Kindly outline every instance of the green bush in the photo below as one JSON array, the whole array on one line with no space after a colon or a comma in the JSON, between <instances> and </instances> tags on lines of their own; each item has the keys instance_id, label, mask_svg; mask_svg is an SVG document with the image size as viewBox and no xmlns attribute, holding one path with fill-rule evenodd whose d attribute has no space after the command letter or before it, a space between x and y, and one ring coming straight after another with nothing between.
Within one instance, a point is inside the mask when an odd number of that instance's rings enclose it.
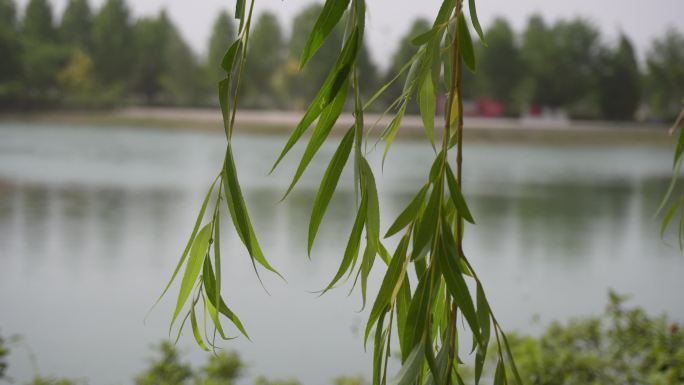
<instances>
[{"instance_id":1,"label":"green bush","mask_svg":"<svg viewBox=\"0 0 684 385\"><path fill-rule=\"evenodd\" d=\"M611 292L609 304L603 316L572 320L565 325L555 322L538 338L511 336L511 345L519 369L524 381L531 385L582 385L607 384L634 385L642 384L657 385L684 385L684 332L682 325L669 321L666 316L650 317L639 307L629 309L624 307L625 298Z\"/></svg>"}]
</instances>

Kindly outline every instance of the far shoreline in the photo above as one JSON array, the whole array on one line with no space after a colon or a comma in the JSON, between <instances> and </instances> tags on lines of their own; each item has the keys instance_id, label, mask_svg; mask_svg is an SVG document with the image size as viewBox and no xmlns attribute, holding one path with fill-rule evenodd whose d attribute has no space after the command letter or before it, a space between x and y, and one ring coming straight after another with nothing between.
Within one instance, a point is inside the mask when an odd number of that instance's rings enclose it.
<instances>
[{"instance_id":1,"label":"far shoreline","mask_svg":"<svg viewBox=\"0 0 684 385\"><path fill-rule=\"evenodd\" d=\"M596 121L558 121L539 119L493 118L475 118L465 117L465 135L466 141L484 143L508 143L538 145L613 145L617 146L672 145L675 140L668 132L668 126L634 122L619 123ZM132 107L119 109L98 111L37 111L0 114L0 123L51 124L108 127L138 127L147 129L218 132L224 129L218 109L200 108L182 108ZM236 118L236 133L243 135L288 135L296 126L303 112L240 110ZM403 140L423 140L425 136L420 116L405 116L396 138ZM375 114L366 114L365 119L368 129L372 129L371 136L377 137L390 121ZM341 135L354 123L351 114L343 114L332 131L332 135Z\"/></svg>"}]
</instances>

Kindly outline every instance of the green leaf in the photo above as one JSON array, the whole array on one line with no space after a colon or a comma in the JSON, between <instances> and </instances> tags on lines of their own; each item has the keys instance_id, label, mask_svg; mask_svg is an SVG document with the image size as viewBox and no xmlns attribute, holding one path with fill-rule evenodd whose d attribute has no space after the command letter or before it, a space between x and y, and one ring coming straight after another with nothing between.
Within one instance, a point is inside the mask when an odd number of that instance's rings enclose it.
<instances>
[{"instance_id":1,"label":"green leaf","mask_svg":"<svg viewBox=\"0 0 684 385\"><path fill-rule=\"evenodd\" d=\"M372 376L373 380L373 384L381 384L382 369L383 357L384 357L385 343L387 335L383 327L384 323L385 313L383 313L378 320L374 341L373 362L373 372Z\"/></svg>"},{"instance_id":2,"label":"green leaf","mask_svg":"<svg viewBox=\"0 0 684 385\"><path fill-rule=\"evenodd\" d=\"M341 264L336 274L328 286L322 291L321 295L331 289L342 277L347 271L352 263L353 259L358 256L360 245L361 237L366 217L366 213L368 202L367 196L365 194L361 201L357 214L345 251Z\"/></svg>"},{"instance_id":3,"label":"green leaf","mask_svg":"<svg viewBox=\"0 0 684 385\"><path fill-rule=\"evenodd\" d=\"M494 380L494 385L503 385L506 383L506 379L505 368L503 362L504 361L499 360L495 371Z\"/></svg>"},{"instance_id":4,"label":"green leaf","mask_svg":"<svg viewBox=\"0 0 684 385\"><path fill-rule=\"evenodd\" d=\"M367 340L372 327L375 322L379 318L381 314L385 313L390 305L396 297L406 272L405 265L406 253L408 246L408 237L404 237L398 246L385 274L375 301L368 319L364 336L364 345Z\"/></svg>"},{"instance_id":5,"label":"green leaf","mask_svg":"<svg viewBox=\"0 0 684 385\"><path fill-rule=\"evenodd\" d=\"M229 308L222 297L220 296L217 303L216 299L208 295L208 298L211 304L222 314L231 321L236 328L248 339L250 338L238 316ZM204 267L203 278L203 283L207 294L216 292L216 285L213 270L210 263L206 263Z\"/></svg>"},{"instance_id":6,"label":"green leaf","mask_svg":"<svg viewBox=\"0 0 684 385\"><path fill-rule=\"evenodd\" d=\"M518 385L523 385L523 382L520 375L512 353L510 347L510 345L507 338L505 333L502 331L500 331L509 360L511 364L516 381ZM506 379L503 380L507 383Z\"/></svg>"},{"instance_id":7,"label":"green leaf","mask_svg":"<svg viewBox=\"0 0 684 385\"><path fill-rule=\"evenodd\" d=\"M226 73L229 77L231 75L235 62L236 57L242 46L242 40L236 40L228 49L224 55L221 62L221 67Z\"/></svg>"},{"instance_id":8,"label":"green leaf","mask_svg":"<svg viewBox=\"0 0 684 385\"><path fill-rule=\"evenodd\" d=\"M342 111L348 94L348 86L346 85L340 89L334 100L322 113L305 150L299 165L293 178L287 190L283 199L287 197L301 177L316 153L329 135Z\"/></svg>"},{"instance_id":9,"label":"green leaf","mask_svg":"<svg viewBox=\"0 0 684 385\"><path fill-rule=\"evenodd\" d=\"M472 298L464 278L459 268L458 261L460 254L455 247L456 243L451 232L449 225L443 219L442 228L442 237L437 258L441 273L446 282L448 290L453 297L455 302L460 309L470 327L473 334L477 341L479 346L483 346L482 340L480 334L480 328Z\"/></svg>"},{"instance_id":10,"label":"green leaf","mask_svg":"<svg viewBox=\"0 0 684 385\"><path fill-rule=\"evenodd\" d=\"M352 127L345 135L341 141L328 166L322 179L314 202L309 226L308 239L308 253L310 255L317 232L339 181L342 172L348 160L354 140L354 131Z\"/></svg>"},{"instance_id":11,"label":"green leaf","mask_svg":"<svg viewBox=\"0 0 684 385\"><path fill-rule=\"evenodd\" d=\"M418 193L396 219L385 235L385 239L397 233L415 220L418 215L421 208L422 208L429 185L425 184Z\"/></svg>"},{"instance_id":12,"label":"green leaf","mask_svg":"<svg viewBox=\"0 0 684 385\"><path fill-rule=\"evenodd\" d=\"M200 272L210 244L211 232L211 224L206 224L199 232L193 242L182 280L176 307L171 322L172 327L178 315L187 301L190 294Z\"/></svg>"},{"instance_id":13,"label":"green leaf","mask_svg":"<svg viewBox=\"0 0 684 385\"><path fill-rule=\"evenodd\" d=\"M237 0L236 4L235 13L235 18L239 20L240 20L244 19L245 13L245 4L246 0Z\"/></svg>"},{"instance_id":14,"label":"green leaf","mask_svg":"<svg viewBox=\"0 0 684 385\"><path fill-rule=\"evenodd\" d=\"M419 103L421 116L426 134L433 148L435 148L435 133L436 99L435 89L432 80L432 76L426 76L421 87L419 95Z\"/></svg>"},{"instance_id":15,"label":"green leaf","mask_svg":"<svg viewBox=\"0 0 684 385\"><path fill-rule=\"evenodd\" d=\"M464 198L459 188L454 175L448 163L446 169L448 187L449 187L451 197L456 208L459 214L467 221L475 225L475 222Z\"/></svg>"},{"instance_id":16,"label":"green leaf","mask_svg":"<svg viewBox=\"0 0 684 385\"><path fill-rule=\"evenodd\" d=\"M403 102L399 110L393 119L386 130L386 134L384 135L386 143L382 159L382 166L384 169L384 163L387 155L391 147L395 137L399 129L407 108L407 103Z\"/></svg>"},{"instance_id":17,"label":"green leaf","mask_svg":"<svg viewBox=\"0 0 684 385\"><path fill-rule=\"evenodd\" d=\"M393 385L414 385L421 371L423 362L423 354L425 342L421 341L420 343L415 345L405 361L397 375L391 383Z\"/></svg>"},{"instance_id":18,"label":"green leaf","mask_svg":"<svg viewBox=\"0 0 684 385\"><path fill-rule=\"evenodd\" d=\"M345 45L336 63L323 84L301 120L291 135L272 168L272 173L285 156L298 141L316 119L320 116L322 112L337 95L340 89L344 84L348 82L349 76L358 52L358 29L355 29L350 36Z\"/></svg>"},{"instance_id":19,"label":"green leaf","mask_svg":"<svg viewBox=\"0 0 684 385\"><path fill-rule=\"evenodd\" d=\"M430 243L433 239L435 235L438 221L440 207L443 191L442 183L439 179L433 186L433 190L423 213L422 219L418 227L417 235L414 241L414 248L412 252L412 260L416 260L419 256Z\"/></svg>"},{"instance_id":20,"label":"green leaf","mask_svg":"<svg viewBox=\"0 0 684 385\"><path fill-rule=\"evenodd\" d=\"M362 308L362 310L366 307L366 303L367 283L368 277L373 266L375 260L376 250L372 247L367 242L362 259L361 267L359 272L361 279Z\"/></svg>"},{"instance_id":21,"label":"green leaf","mask_svg":"<svg viewBox=\"0 0 684 385\"><path fill-rule=\"evenodd\" d=\"M465 18L461 12L458 17L458 33L459 45L460 53L467 67L473 72L475 72L476 68L474 51L472 41L468 27Z\"/></svg>"},{"instance_id":22,"label":"green leaf","mask_svg":"<svg viewBox=\"0 0 684 385\"><path fill-rule=\"evenodd\" d=\"M402 337L405 333L407 325L407 318L412 298L411 297L411 292L410 283L408 277L405 277L397 296L396 305L395 309L396 309L397 334L400 345L400 351L407 351L408 347L404 345L404 339Z\"/></svg>"},{"instance_id":23,"label":"green leaf","mask_svg":"<svg viewBox=\"0 0 684 385\"><path fill-rule=\"evenodd\" d=\"M239 184L232 151L232 144L228 141L223 175L224 188L230 213L236 230L247 250L253 262L256 261L265 268L270 271L280 275L269 263L264 256L257 239L252 226L241 189Z\"/></svg>"},{"instance_id":24,"label":"green leaf","mask_svg":"<svg viewBox=\"0 0 684 385\"><path fill-rule=\"evenodd\" d=\"M665 214L661 223L660 228L660 237L663 238L668 226L677 210L681 205L683 201L682 199L678 199L676 202L671 205Z\"/></svg>"},{"instance_id":25,"label":"green leaf","mask_svg":"<svg viewBox=\"0 0 684 385\"><path fill-rule=\"evenodd\" d=\"M443 27L444 26L434 26L431 29L414 37L411 41L411 44L417 46L421 46L427 43L432 40Z\"/></svg>"},{"instance_id":26,"label":"green leaf","mask_svg":"<svg viewBox=\"0 0 684 385\"><path fill-rule=\"evenodd\" d=\"M366 159L362 156L360 166L363 179L364 194L367 195L368 203L367 210L366 229L368 241L375 250L380 250L379 240L380 236L380 224L379 203L377 189L372 170Z\"/></svg>"},{"instance_id":27,"label":"green leaf","mask_svg":"<svg viewBox=\"0 0 684 385\"><path fill-rule=\"evenodd\" d=\"M487 48L487 43L479 21L475 4L475 0L469 0L469 7L470 17L473 25L483 45Z\"/></svg>"},{"instance_id":28,"label":"green leaf","mask_svg":"<svg viewBox=\"0 0 684 385\"><path fill-rule=\"evenodd\" d=\"M303 68L308 61L316 52L320 47L340 20L349 4L349 0L327 0L316 22L302 53L300 64L300 69Z\"/></svg>"},{"instance_id":29,"label":"green leaf","mask_svg":"<svg viewBox=\"0 0 684 385\"><path fill-rule=\"evenodd\" d=\"M179 261L170 279L161 294L158 298L153 306L159 303L159 302L167 292L178 274L186 259L188 254L200 228L201 223L204 217L208 203L212 194L214 188L219 177L218 177L213 181L202 203L199 213L188 241Z\"/></svg>"},{"instance_id":30,"label":"green leaf","mask_svg":"<svg viewBox=\"0 0 684 385\"><path fill-rule=\"evenodd\" d=\"M433 290L429 271L425 271L419 281L409 307L406 319L407 326L404 330L404 334L399 337L403 339L402 344L402 361L407 361L410 350L406 347L412 347L419 343L422 339L429 315L428 311L430 304L430 297Z\"/></svg>"},{"instance_id":31,"label":"green leaf","mask_svg":"<svg viewBox=\"0 0 684 385\"><path fill-rule=\"evenodd\" d=\"M209 351L201 336L197 322L195 312L194 305L191 309L191 323L193 335L197 343L200 347L201 349L205 351Z\"/></svg>"}]
</instances>

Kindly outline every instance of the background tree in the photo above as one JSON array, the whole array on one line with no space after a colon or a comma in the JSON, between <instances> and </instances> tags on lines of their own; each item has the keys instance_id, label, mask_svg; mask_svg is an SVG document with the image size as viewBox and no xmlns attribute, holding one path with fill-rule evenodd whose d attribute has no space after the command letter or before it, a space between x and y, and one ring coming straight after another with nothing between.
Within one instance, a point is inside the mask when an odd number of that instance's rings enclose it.
<instances>
[{"instance_id":1,"label":"background tree","mask_svg":"<svg viewBox=\"0 0 684 385\"><path fill-rule=\"evenodd\" d=\"M136 54L135 65L131 74L131 87L132 91L144 97L145 103L152 104L158 99L159 95L162 91L162 77L166 70L167 59L165 54L169 38L169 25L165 18L160 16L152 18L143 18L137 21L133 28Z\"/></svg>"},{"instance_id":2,"label":"background tree","mask_svg":"<svg viewBox=\"0 0 684 385\"><path fill-rule=\"evenodd\" d=\"M486 31L487 48L479 50L479 64L476 78L481 85L481 94L495 99L505 104L509 113L518 113L520 108L516 104L515 93L521 82L524 71L523 64L519 49L515 41L515 35L507 21L497 17Z\"/></svg>"},{"instance_id":3,"label":"background tree","mask_svg":"<svg viewBox=\"0 0 684 385\"><path fill-rule=\"evenodd\" d=\"M548 27L542 18L538 15L530 18L528 25L523 35L522 56L531 78L532 88L530 98L533 103L556 108L566 106L571 108L590 100L596 84L596 74L598 57L600 50L598 30L591 24L581 19L577 19L570 21L561 20L552 27Z\"/></svg>"},{"instance_id":4,"label":"background tree","mask_svg":"<svg viewBox=\"0 0 684 385\"><path fill-rule=\"evenodd\" d=\"M16 9L13 0L0 0L0 56L3 60L0 60L0 105L7 106L18 97L18 93L22 87L20 79L21 75L21 63L20 61L21 49L17 32Z\"/></svg>"},{"instance_id":5,"label":"background tree","mask_svg":"<svg viewBox=\"0 0 684 385\"><path fill-rule=\"evenodd\" d=\"M93 18L91 9L87 0L69 0L62 17L61 23L59 29L59 34L63 42L73 46L89 54L92 47L92 43L91 39Z\"/></svg>"},{"instance_id":6,"label":"background tree","mask_svg":"<svg viewBox=\"0 0 684 385\"><path fill-rule=\"evenodd\" d=\"M56 36L53 18L53 12L50 3L46 0L30 0L27 5L24 18L22 31L25 38L34 40L47 42L56 40Z\"/></svg>"},{"instance_id":7,"label":"background tree","mask_svg":"<svg viewBox=\"0 0 684 385\"><path fill-rule=\"evenodd\" d=\"M213 26L208 48L208 57L206 65L207 78L212 90L215 90L219 80L223 78L223 71L220 66L221 60L226 51L235 39L236 28L232 17L224 10L220 12L215 21Z\"/></svg>"},{"instance_id":8,"label":"background tree","mask_svg":"<svg viewBox=\"0 0 684 385\"><path fill-rule=\"evenodd\" d=\"M282 39L283 33L277 18L273 13L263 12L254 25L250 40L249 51L251 58L244 74L244 97L246 107L276 108L282 105L273 87L275 73L283 65L285 58L284 43Z\"/></svg>"},{"instance_id":9,"label":"background tree","mask_svg":"<svg viewBox=\"0 0 684 385\"><path fill-rule=\"evenodd\" d=\"M68 59L70 53L57 43L56 29L53 23L52 9L47 0L29 0L23 21L21 40L22 48L21 64L23 68L25 95L31 100L43 102L56 97L55 92L57 84L56 79L57 75Z\"/></svg>"},{"instance_id":10,"label":"background tree","mask_svg":"<svg viewBox=\"0 0 684 385\"><path fill-rule=\"evenodd\" d=\"M133 34L128 7L123 0L108 0L95 16L93 24L93 60L99 80L108 86L116 85L124 89L133 66L134 52Z\"/></svg>"},{"instance_id":11,"label":"background tree","mask_svg":"<svg viewBox=\"0 0 684 385\"><path fill-rule=\"evenodd\" d=\"M599 91L599 102L603 118L610 120L632 120L639 105L641 97L641 77L633 46L626 36L621 34L618 46L614 50L605 52L602 56L600 68Z\"/></svg>"},{"instance_id":12,"label":"background tree","mask_svg":"<svg viewBox=\"0 0 684 385\"><path fill-rule=\"evenodd\" d=\"M682 98L684 98L684 36L670 27L663 38L654 41L647 55L647 80L650 102L655 112L665 119L672 120L681 107Z\"/></svg>"},{"instance_id":13,"label":"background tree","mask_svg":"<svg viewBox=\"0 0 684 385\"><path fill-rule=\"evenodd\" d=\"M177 29L166 16L166 14L162 13L163 22L168 26L168 39L166 43L164 57L166 68L162 75L162 84L165 94L170 98L169 101L173 104L197 105L199 99L204 92L203 80L201 69L194 54Z\"/></svg>"},{"instance_id":14,"label":"background tree","mask_svg":"<svg viewBox=\"0 0 684 385\"><path fill-rule=\"evenodd\" d=\"M151 361L150 366L147 370L139 375L135 380L135 385L180 385L187 384L193 375L192 367L186 363L182 363L180 359L179 354L171 342L165 341L160 344L157 349L161 356L159 359Z\"/></svg>"}]
</instances>

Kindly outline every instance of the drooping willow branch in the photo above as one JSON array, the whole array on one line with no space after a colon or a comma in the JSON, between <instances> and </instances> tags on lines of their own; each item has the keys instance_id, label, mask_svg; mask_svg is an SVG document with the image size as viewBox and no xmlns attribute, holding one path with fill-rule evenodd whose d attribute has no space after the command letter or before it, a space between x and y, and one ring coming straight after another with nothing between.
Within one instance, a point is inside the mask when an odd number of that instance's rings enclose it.
<instances>
[{"instance_id":1,"label":"drooping willow branch","mask_svg":"<svg viewBox=\"0 0 684 385\"><path fill-rule=\"evenodd\" d=\"M673 161L673 170L670 183L661 203L656 212L656 215L664 212L663 218L661 224L660 233L662 239L675 216L679 213L678 233L679 247L684 250L684 190L675 194L679 180L681 167L684 160L684 108L682 108L669 132L672 136L679 128L679 133Z\"/></svg>"},{"instance_id":2,"label":"drooping willow branch","mask_svg":"<svg viewBox=\"0 0 684 385\"><path fill-rule=\"evenodd\" d=\"M406 76L403 92L384 113L393 117L379 136L385 143L383 163L399 130L409 103L418 102L427 138L435 152L435 160L422 187L381 238L379 201L374 172L366 157L376 146L368 146L371 129L366 130L363 113L390 85L383 86L365 104L361 96L357 61L363 44L366 12L365 0L326 0L301 56L301 67L305 66L338 24L345 24L344 40L337 60L275 162L274 170L294 146L310 131L308 142L284 198L291 192L336 124L349 98L353 98L354 122L342 136L323 176L313 204L308 234L308 253L310 257L315 239L345 167L353 153L354 184L357 197L356 215L338 270L322 293L353 277L352 289L359 283L364 307L366 303L368 278L378 256L387 267L379 290L373 301L364 334L364 344L373 335L373 384L387 384L392 342L398 341L402 368L393 380L394 384L463 384L459 369L459 320L463 321L470 331L475 357L475 383L482 378L491 335L495 336L496 366L493 376L495 385L507 384L510 376L521 384L506 337L491 310L480 281L464 252L463 239L466 222L475 223L462 192L463 140L462 64L475 71L475 59L468 20L464 14L462 0L444 0L430 30L414 38L412 42L419 49L391 82ZM216 336L227 339L220 318L225 317L246 337L246 330L221 296L221 265L219 229L223 204L258 273L259 266L278 274L264 256L251 223L239 183L231 146L242 74L246 69L247 51L254 0L246 13L245 0L238 0L236 16L240 21L239 38L228 50L222 62L227 77L219 83L219 96L227 142L224 164L205 199L189 241L163 295L185 265L171 327L186 307L186 315L179 328L179 335L188 317L197 343L205 349L216 346ZM437 95L447 94L441 145L435 144L435 126ZM213 325L213 336L202 335L195 312L201 303L205 319ZM470 22L484 43L473 0L469 0ZM384 247L383 240L401 234L401 239L392 254ZM203 225L207 207L213 198L215 204L210 220ZM448 157L455 151L455 174ZM413 273L418 283L412 288Z\"/></svg>"}]
</instances>

